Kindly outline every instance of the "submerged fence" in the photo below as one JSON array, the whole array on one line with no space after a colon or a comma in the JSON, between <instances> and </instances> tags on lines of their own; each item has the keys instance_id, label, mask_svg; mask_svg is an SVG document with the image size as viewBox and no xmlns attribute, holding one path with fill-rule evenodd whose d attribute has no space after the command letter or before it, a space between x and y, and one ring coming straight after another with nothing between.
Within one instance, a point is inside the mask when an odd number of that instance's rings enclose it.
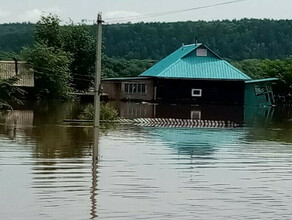
<instances>
[{"instance_id":1,"label":"submerged fence","mask_svg":"<svg viewBox=\"0 0 292 220\"><path fill-rule=\"evenodd\" d=\"M130 119L126 119L120 118L122 119L114 120L102 120L99 122L104 123L113 123L126 124L130 124L138 126L155 127L167 127L172 128L170 127L179 128L199 128L203 127L210 128L233 128L241 126L241 125L231 121L206 120L186 119L164 118L144 118ZM63 121L66 123L92 123L92 120L73 120L67 119Z\"/></svg>"}]
</instances>

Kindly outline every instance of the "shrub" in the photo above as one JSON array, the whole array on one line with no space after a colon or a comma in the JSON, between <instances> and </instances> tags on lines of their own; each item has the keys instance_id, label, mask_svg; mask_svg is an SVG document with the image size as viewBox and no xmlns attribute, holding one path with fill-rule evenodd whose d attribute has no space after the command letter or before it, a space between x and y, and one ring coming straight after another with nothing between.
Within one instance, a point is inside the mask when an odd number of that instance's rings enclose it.
<instances>
[{"instance_id":1,"label":"shrub","mask_svg":"<svg viewBox=\"0 0 292 220\"><path fill-rule=\"evenodd\" d=\"M105 104L101 104L100 109L100 120L116 120L118 117L118 113L116 109L107 103ZM91 104L84 109L84 110L79 117L80 119L93 120L94 116L94 106Z\"/></svg>"},{"instance_id":2,"label":"shrub","mask_svg":"<svg viewBox=\"0 0 292 220\"><path fill-rule=\"evenodd\" d=\"M12 109L12 107L6 102L10 100L17 102L17 103L21 103L21 102L17 97L24 94L25 93L24 90L21 89L17 87L13 86L18 80L18 78L17 77L13 77L8 79L5 79L0 77L0 109Z\"/></svg>"}]
</instances>

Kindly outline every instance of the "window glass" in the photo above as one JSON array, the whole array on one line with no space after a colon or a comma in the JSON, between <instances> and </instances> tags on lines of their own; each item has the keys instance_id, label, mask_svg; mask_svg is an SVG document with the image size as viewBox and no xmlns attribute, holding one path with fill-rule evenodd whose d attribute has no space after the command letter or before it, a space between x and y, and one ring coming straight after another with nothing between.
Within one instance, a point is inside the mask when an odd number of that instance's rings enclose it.
<instances>
[{"instance_id":1,"label":"window glass","mask_svg":"<svg viewBox=\"0 0 292 220\"><path fill-rule=\"evenodd\" d=\"M146 85L144 84L137 84L125 83L124 86L124 91L125 93L134 94L146 94Z\"/></svg>"},{"instance_id":2,"label":"window glass","mask_svg":"<svg viewBox=\"0 0 292 220\"><path fill-rule=\"evenodd\" d=\"M129 91L129 84L125 84L124 91L126 93L130 92Z\"/></svg>"}]
</instances>

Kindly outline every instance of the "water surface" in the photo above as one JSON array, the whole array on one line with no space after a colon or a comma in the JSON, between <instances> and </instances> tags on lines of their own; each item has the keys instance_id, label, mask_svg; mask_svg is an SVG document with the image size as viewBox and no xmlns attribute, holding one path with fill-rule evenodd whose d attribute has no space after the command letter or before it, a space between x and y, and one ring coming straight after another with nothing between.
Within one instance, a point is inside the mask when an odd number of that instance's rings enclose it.
<instances>
[{"instance_id":1,"label":"water surface","mask_svg":"<svg viewBox=\"0 0 292 220\"><path fill-rule=\"evenodd\" d=\"M127 125L113 125L95 131L89 126L75 126L62 123L63 118L76 118L83 106L77 103L50 104L42 103L22 107L9 114L0 114L0 219L292 219L292 112L292 108L260 109L244 109L232 107L219 108L194 106L166 105L157 106L132 103L116 103L122 116L130 118L143 117L163 117L190 118L220 120L230 120L243 125L235 128L184 128L150 127Z\"/></svg>"}]
</instances>

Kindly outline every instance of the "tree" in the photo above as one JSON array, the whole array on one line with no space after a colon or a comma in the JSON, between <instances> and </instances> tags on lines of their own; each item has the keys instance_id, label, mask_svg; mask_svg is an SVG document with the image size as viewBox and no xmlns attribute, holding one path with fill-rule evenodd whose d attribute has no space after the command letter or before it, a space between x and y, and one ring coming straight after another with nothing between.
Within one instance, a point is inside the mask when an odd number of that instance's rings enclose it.
<instances>
[{"instance_id":1,"label":"tree","mask_svg":"<svg viewBox=\"0 0 292 220\"><path fill-rule=\"evenodd\" d=\"M70 92L72 91L70 82L71 80L70 71L69 67L70 67L72 61L71 54L63 51L63 50L48 46L44 44L37 43L31 48L25 48L23 52L24 57L32 66L35 72L35 89L37 97L41 99L65 99L70 97Z\"/></svg>"},{"instance_id":2,"label":"tree","mask_svg":"<svg viewBox=\"0 0 292 220\"><path fill-rule=\"evenodd\" d=\"M49 47L59 48L58 49L62 48L63 41L62 36L60 23L61 21L58 16L50 14L51 15L46 16L42 15L40 21L37 22L36 26L35 39L38 43L47 45Z\"/></svg>"},{"instance_id":3,"label":"tree","mask_svg":"<svg viewBox=\"0 0 292 220\"><path fill-rule=\"evenodd\" d=\"M231 63L240 69L252 78L256 79L265 78L278 78L279 80L274 87L274 91L277 96L284 96L290 99L292 92L292 59L288 59L278 60L280 59L272 60L267 59L263 60L257 60L253 59L251 60L247 60Z\"/></svg>"},{"instance_id":4,"label":"tree","mask_svg":"<svg viewBox=\"0 0 292 220\"><path fill-rule=\"evenodd\" d=\"M64 40L63 45L63 50L72 54L72 62L70 66L73 81L72 82L74 88L78 90L86 90L92 85L95 68L95 41L93 37L90 33L87 26L83 24L75 25L72 23L64 28L64 32L63 36Z\"/></svg>"},{"instance_id":5,"label":"tree","mask_svg":"<svg viewBox=\"0 0 292 220\"><path fill-rule=\"evenodd\" d=\"M81 23L77 25L72 22L65 26L60 26L61 19L55 15L50 15L46 17L42 16L40 21L36 24L36 38L37 42L47 45L49 47L51 47L68 52L71 54L72 61L70 65L70 70L72 77L72 86L77 90L87 90L91 85L93 81L94 70L95 60L95 41L93 37L90 33L87 26Z\"/></svg>"}]
</instances>

